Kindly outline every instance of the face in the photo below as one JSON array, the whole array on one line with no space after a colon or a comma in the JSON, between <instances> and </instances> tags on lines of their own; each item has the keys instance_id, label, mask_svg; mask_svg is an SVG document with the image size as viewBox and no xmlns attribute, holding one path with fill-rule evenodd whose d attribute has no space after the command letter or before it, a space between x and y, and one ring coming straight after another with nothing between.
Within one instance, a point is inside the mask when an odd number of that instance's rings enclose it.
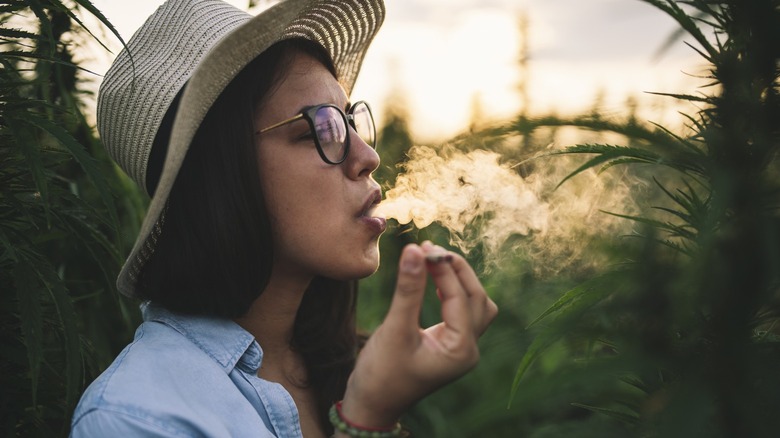
<instances>
[{"instance_id":1,"label":"face","mask_svg":"<svg viewBox=\"0 0 780 438\"><path fill-rule=\"evenodd\" d=\"M274 237L275 272L305 278L320 276L341 280L362 278L374 272L379 264L378 240L386 225L384 219L371 215L381 196L379 185L373 180L372 173L379 165L378 154L349 127L350 151L345 161L337 165L326 164L319 155L308 122L300 119L256 135L259 174ZM300 114L304 108L325 103L333 104L346 111L350 104L343 89L327 68L314 58L300 52L295 54L287 75L256 110L254 121L256 129L267 127Z\"/></svg>"}]
</instances>

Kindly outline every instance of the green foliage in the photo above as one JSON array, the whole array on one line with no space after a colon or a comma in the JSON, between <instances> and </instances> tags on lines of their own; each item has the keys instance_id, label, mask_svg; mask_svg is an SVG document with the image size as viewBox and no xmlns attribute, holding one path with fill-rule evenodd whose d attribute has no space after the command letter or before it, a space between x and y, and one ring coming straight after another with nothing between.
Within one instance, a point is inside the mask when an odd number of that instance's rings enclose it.
<instances>
[{"instance_id":1,"label":"green foliage","mask_svg":"<svg viewBox=\"0 0 780 438\"><path fill-rule=\"evenodd\" d=\"M536 276L527 266L529 255L513 254L496 273L482 278L488 291L500 305L500 315L481 341L483 358L475 372L419 403L403 421L418 436L637 437L768 437L780 434L780 418L774 413L780 404L780 243L780 101L778 94L778 66L780 62L780 4L775 0L733 1L691 1L645 0L680 23L679 37L687 33L710 67L703 93L659 94L701 107L697 115L685 115L687 134L679 134L656 124L638 122L632 114L624 121L606 119L597 112L573 118L520 116L512 122L459 136L449 142L459 148L484 147L502 152L506 159L521 162L516 168L523 176L543 170L553 161L565 157L583 157L559 183L559 190L593 169L603 175L620 169L634 181L644 181L645 191L631 191L641 212L602 211L635 224L631 236L603 235L584 257L605 253L613 262L595 272L575 268L553 278ZM394 256L384 253L391 270L371 279L360 304L376 310L371 294L390 289ZM560 150L545 149L558 130L574 128L588 141ZM438 242L446 241L446 231L434 226L421 230L405 228L383 237L383 247L399 236L432 237ZM422 319L423 325L436 322L437 303L429 296ZM477 250L468 256L476 267L482 263ZM378 322L382 315L375 311L371 320Z\"/></svg>"},{"instance_id":2,"label":"green foliage","mask_svg":"<svg viewBox=\"0 0 780 438\"><path fill-rule=\"evenodd\" d=\"M635 223L637 231L629 238L604 236L585 258L605 250L615 263L600 272L574 269L548 279L537 276L528 267L530 254L516 254L483 281L502 311L481 342L483 361L470 375L419 403L403 421L418 436L476 437L777 436L780 383L780 189L778 67L780 20L777 0L729 1L644 0L674 18L711 67L707 94L665 94L671 98L695 103L703 110L687 119L691 133L683 136L657 125L607 120L596 113L572 118L523 116L502 126L472 132L451 142L455 148L493 148L522 163L517 172L525 175L562 156L585 158L560 185L572 184L581 172L628 169L633 177L644 179L656 190L636 202L649 206L640 213L604 212ZM84 28L72 8L79 7L109 24L87 0L60 1L20 0L0 4L0 221L0 420L3 435L65 435L77 396L127 342L138 321L137 312L116 295L113 283L127 245L131 244L144 208L143 196L109 163L81 111L80 68L72 62L73 33ZM383 264L378 274L361 283L359 326L369 330L382 320L395 282L395 262L404 243L429 239L447 242L446 230L434 225L423 230L395 224L382 240ZM382 166L377 172L378 181L390 186L412 143L403 106L392 107L381 135ZM625 143L589 140L564 150L540 153L557 130L571 127L597 134L617 134ZM432 291L427 296L421 320L424 326L437 321L437 301ZM471 263L481 266L479 248L468 255ZM520 149L506 148L507 139L522 139Z\"/></svg>"},{"instance_id":3,"label":"green foliage","mask_svg":"<svg viewBox=\"0 0 780 438\"><path fill-rule=\"evenodd\" d=\"M538 384L539 373L531 365L558 342L577 347L557 365L560 373L576 370L575 383L596 375L613 378L603 386L583 393L574 390L569 402L589 413L585 417L601 416L624 425L618 436L777 436L780 424L775 411L780 402L778 323L780 319L780 140L780 101L777 66L780 59L780 5L776 0L736 1L675 1L645 0L673 17L701 48L696 50L710 63L710 95L668 95L703 107L695 117L687 116L692 134L683 138L660 127L643 127L634 123L607 123L595 116L570 119L519 119L515 124L492 130L494 136L543 127L571 126L626 136L627 145L579 144L544 156L583 154L589 158L560 184L591 168L603 172L617 166L632 165L635 172L651 176L659 192L653 212L621 216L636 223L638 238L615 241L616 264L611 270L570 290L537 319L542 324L516 372L512 392L520 394ZM589 436L586 430L568 436Z\"/></svg>"},{"instance_id":4,"label":"green foliage","mask_svg":"<svg viewBox=\"0 0 780 438\"><path fill-rule=\"evenodd\" d=\"M80 70L71 60L75 33L86 30L74 11L80 7L109 24L88 0L73 3L30 1L5 2L0 10L0 140L0 295L1 302L0 369L0 409L4 436L29 435L55 436L67 434L70 415L85 384L89 383L130 337L136 319L116 294L113 282L121 262L122 249L114 245L122 240L118 223L137 224L138 210L143 207L138 194L130 191L100 147L81 110Z\"/></svg>"}]
</instances>

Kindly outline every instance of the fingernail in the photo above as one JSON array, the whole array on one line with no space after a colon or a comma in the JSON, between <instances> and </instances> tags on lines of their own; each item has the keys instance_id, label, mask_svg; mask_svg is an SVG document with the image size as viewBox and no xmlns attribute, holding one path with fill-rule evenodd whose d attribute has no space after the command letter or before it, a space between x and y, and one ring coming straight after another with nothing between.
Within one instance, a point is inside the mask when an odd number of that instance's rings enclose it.
<instances>
[{"instance_id":1,"label":"fingernail","mask_svg":"<svg viewBox=\"0 0 780 438\"><path fill-rule=\"evenodd\" d=\"M409 273L415 273L419 272L422 268L422 264L420 258L417 254L411 252L407 252L402 259L400 268L402 272Z\"/></svg>"}]
</instances>

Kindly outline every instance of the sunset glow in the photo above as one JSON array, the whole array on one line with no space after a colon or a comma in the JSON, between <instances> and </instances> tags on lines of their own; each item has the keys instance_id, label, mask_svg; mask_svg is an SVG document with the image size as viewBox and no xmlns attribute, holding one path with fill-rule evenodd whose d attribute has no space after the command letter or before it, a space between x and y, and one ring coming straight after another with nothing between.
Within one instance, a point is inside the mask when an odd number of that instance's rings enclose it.
<instances>
[{"instance_id":1,"label":"sunset glow","mask_svg":"<svg viewBox=\"0 0 780 438\"><path fill-rule=\"evenodd\" d=\"M666 17L639 1L601 0L584 3L573 0L497 0L489 2L473 0L395 0L387 2L387 18L366 59L353 96L373 103L377 119L381 122L385 106L391 101L405 104L409 112L412 132L418 141L439 141L467 130L474 115L483 123L508 119L524 109L519 86L525 80L529 114L549 113L568 114L589 110L596 102L606 114L624 114L628 96L639 101L641 115L655 121L673 122L677 109L670 100L646 95L647 91L677 92L690 88L697 81L689 74L700 74L697 56L681 42L657 61L652 57L674 29L674 24ZM126 2L95 0L95 4L116 26L124 38L128 38L162 0L141 0ZM527 36L528 62L525 71L520 66L523 36ZM99 73L104 73L110 59L110 55L94 68ZM246 7L247 0L228 0L238 7ZM273 3L260 1L255 13ZM528 24L525 34L520 29L521 16Z\"/></svg>"}]
</instances>

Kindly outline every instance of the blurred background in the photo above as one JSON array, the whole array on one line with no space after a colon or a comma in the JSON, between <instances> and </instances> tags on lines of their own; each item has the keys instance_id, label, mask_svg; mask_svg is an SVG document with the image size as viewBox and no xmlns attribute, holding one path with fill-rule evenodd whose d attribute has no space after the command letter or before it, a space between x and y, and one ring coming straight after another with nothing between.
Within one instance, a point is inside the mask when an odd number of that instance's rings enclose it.
<instances>
[{"instance_id":1,"label":"blurred background","mask_svg":"<svg viewBox=\"0 0 780 438\"><path fill-rule=\"evenodd\" d=\"M396 260L404 244L429 239L466 255L502 312L481 341L482 361L472 373L416 405L402 421L415 437L768 437L780 434L780 370L780 191L778 65L780 58L780 14L777 0L732 1L610 0L387 0L387 18L366 59L352 97L371 101L379 127L382 165L374 174L385 189L389 228L381 241L382 265L376 274L360 283L359 327L368 333L382 321L394 286ZM5 436L67 435L70 414L81 392L130 340L139 320L137 304L118 295L113 282L140 224L147 200L105 156L94 128L94 93L114 54L161 1L28 0L3 4L0 104L0 220L1 424ZM424 326L439 322L436 295L431 289L421 319ZM257 13L274 2L230 0L234 5Z\"/></svg>"},{"instance_id":2,"label":"blurred background","mask_svg":"<svg viewBox=\"0 0 780 438\"><path fill-rule=\"evenodd\" d=\"M599 105L607 112L624 113L626 98L636 99L647 116L673 118L673 103L649 97L643 92L679 90L694 83L687 74L700 74L703 61L683 44L663 45L676 29L674 21L642 1L610 0L577 1L573 0L395 0L387 3L387 15L381 31L371 46L353 95L373 103L380 119L386 102L404 103L414 115L409 122L410 131L418 141L438 142L462 132L474 121L484 122L505 119L524 109L537 113L554 111L569 114ZM95 4L115 26L123 38L128 38L163 1L159 0L138 0L131 2L96 0ZM104 72L113 56L103 51L91 50L89 54L79 53L85 62L95 62L92 71ZM276 2L257 0L249 12L257 13ZM103 41L117 53L121 47L117 39L109 35ZM236 6L247 10L247 0L228 0Z\"/></svg>"}]
</instances>

